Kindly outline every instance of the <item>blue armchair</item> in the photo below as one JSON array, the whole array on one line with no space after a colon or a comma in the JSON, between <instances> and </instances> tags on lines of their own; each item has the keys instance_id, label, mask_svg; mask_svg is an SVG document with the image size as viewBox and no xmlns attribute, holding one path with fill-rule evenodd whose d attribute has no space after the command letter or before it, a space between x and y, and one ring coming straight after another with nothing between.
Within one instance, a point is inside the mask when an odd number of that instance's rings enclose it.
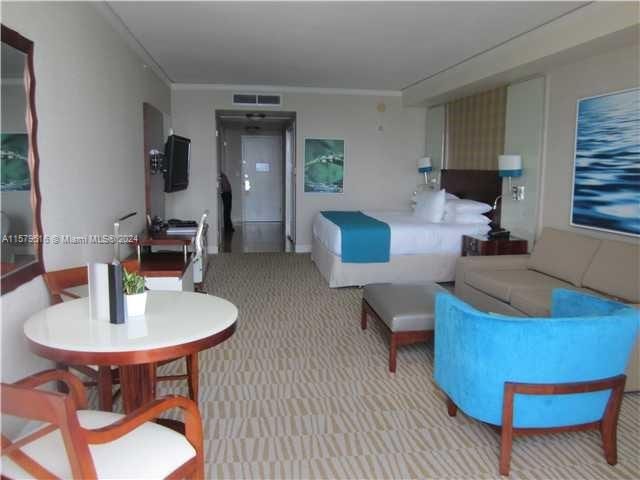
<instances>
[{"instance_id":1,"label":"blue armchair","mask_svg":"<svg viewBox=\"0 0 640 480\"><path fill-rule=\"evenodd\" d=\"M624 373L638 332L639 311L623 304L569 290L555 289L552 295L552 314L550 318L510 317L480 312L451 295L437 294L436 307L434 379L446 395L449 415L454 416L459 408L469 416L501 428L500 474L509 474L512 441L513 435L519 435L573 430L600 429L606 461L613 466L617 461L616 431L619 411L626 377Z\"/></svg>"}]
</instances>

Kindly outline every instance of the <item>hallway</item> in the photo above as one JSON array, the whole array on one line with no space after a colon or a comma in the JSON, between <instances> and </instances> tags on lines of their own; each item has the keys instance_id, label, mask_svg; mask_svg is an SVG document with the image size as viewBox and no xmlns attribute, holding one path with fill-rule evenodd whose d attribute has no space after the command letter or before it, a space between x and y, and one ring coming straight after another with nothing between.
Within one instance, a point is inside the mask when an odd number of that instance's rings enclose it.
<instances>
[{"instance_id":1,"label":"hallway","mask_svg":"<svg viewBox=\"0 0 640 480\"><path fill-rule=\"evenodd\" d=\"M284 226L282 222L245 222L234 224L235 231L231 232L223 231L222 240L222 252L227 253L272 252L281 252L290 251L289 245L290 241L285 241L284 230Z\"/></svg>"}]
</instances>

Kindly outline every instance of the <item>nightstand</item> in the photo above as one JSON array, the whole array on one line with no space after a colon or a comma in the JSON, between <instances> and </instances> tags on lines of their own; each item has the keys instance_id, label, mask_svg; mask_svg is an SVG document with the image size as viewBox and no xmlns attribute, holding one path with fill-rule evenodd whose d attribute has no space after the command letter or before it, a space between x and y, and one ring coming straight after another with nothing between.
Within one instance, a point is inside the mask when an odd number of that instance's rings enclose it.
<instances>
[{"instance_id":1,"label":"nightstand","mask_svg":"<svg viewBox=\"0 0 640 480\"><path fill-rule=\"evenodd\" d=\"M475 235L463 235L462 242L462 256L498 255L519 254L524 254L528 253L528 244L527 240L512 236L508 238L494 239L490 239L485 236Z\"/></svg>"}]
</instances>

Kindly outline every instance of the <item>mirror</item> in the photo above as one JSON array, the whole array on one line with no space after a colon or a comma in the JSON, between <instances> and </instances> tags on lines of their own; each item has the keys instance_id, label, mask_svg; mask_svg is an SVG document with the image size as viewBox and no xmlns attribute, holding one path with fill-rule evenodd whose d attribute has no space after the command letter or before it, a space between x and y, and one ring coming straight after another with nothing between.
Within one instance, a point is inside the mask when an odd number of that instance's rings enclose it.
<instances>
[{"instance_id":1,"label":"mirror","mask_svg":"<svg viewBox=\"0 0 640 480\"><path fill-rule=\"evenodd\" d=\"M2 25L2 38L0 55L1 65L0 89L1 93L0 154L0 206L1 228L0 271L1 289L3 294L30 280L43 272L40 214L40 196L38 182L38 156L36 140L37 119L35 108L35 81L33 73L33 43L18 33Z\"/></svg>"}]
</instances>

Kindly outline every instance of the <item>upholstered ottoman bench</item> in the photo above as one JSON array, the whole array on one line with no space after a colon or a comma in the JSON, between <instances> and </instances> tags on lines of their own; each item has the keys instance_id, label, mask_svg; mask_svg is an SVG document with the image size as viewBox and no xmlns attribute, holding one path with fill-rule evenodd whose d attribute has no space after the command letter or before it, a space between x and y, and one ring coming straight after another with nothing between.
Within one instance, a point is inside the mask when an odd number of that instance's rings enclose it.
<instances>
[{"instance_id":1,"label":"upholstered ottoman bench","mask_svg":"<svg viewBox=\"0 0 640 480\"><path fill-rule=\"evenodd\" d=\"M390 283L370 284L364 287L363 294L361 320L361 329L366 329L369 316L376 318L387 326L390 331L389 372L396 372L396 355L398 346L424 342L433 339L435 293L444 293L448 290L433 282L423 284L396 284Z\"/></svg>"}]
</instances>

